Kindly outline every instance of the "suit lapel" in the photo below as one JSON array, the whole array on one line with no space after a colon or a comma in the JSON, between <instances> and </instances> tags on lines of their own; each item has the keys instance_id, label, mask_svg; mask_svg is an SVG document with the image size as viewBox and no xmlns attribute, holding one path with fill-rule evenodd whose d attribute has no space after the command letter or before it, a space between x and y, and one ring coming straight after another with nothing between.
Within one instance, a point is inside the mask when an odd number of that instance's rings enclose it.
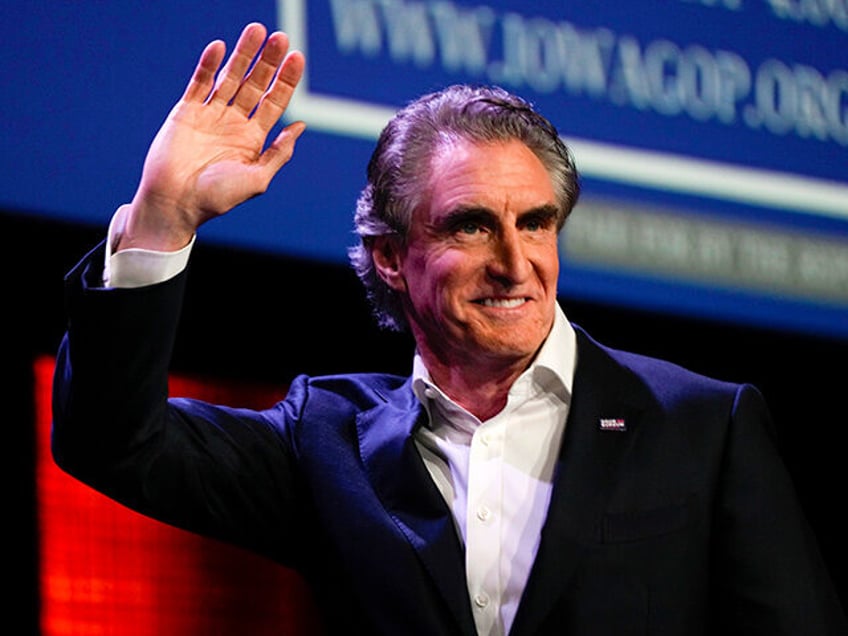
<instances>
[{"instance_id":1,"label":"suit lapel","mask_svg":"<svg viewBox=\"0 0 848 636\"><path fill-rule=\"evenodd\" d=\"M362 459L372 483L386 510L416 551L426 571L432 578L460 625L463 633L473 633L474 625L468 600L463 551L456 533L451 513L425 466L415 445L413 435L422 418L426 417L408 382L399 389L385 396L387 402L359 415L357 421Z\"/></svg>"},{"instance_id":2,"label":"suit lapel","mask_svg":"<svg viewBox=\"0 0 848 636\"><path fill-rule=\"evenodd\" d=\"M548 514L542 532L540 546L510 634L533 634L569 588L585 547L599 543L605 510L618 477L618 469L637 436L641 415L650 402L639 380L578 328L578 363L574 381L572 402L558 462ZM424 568L434 582L465 634L475 630L467 593L463 551L455 531L452 516L415 447L413 433L425 416L408 383L385 396L387 402L357 416L362 458L368 475L386 510L418 554ZM602 430L600 421L623 419L626 431Z\"/></svg>"},{"instance_id":3,"label":"suit lapel","mask_svg":"<svg viewBox=\"0 0 848 636\"><path fill-rule=\"evenodd\" d=\"M615 362L581 330L577 328L578 342L578 362L574 380L573 395L557 467L549 510L542 532L540 546L511 633L515 635L534 633L570 585L583 551L589 545L598 543L606 504L616 483L618 466L631 447L638 432L640 415L645 406L645 396L636 377ZM625 430L603 430L600 420L623 420Z\"/></svg>"}]
</instances>

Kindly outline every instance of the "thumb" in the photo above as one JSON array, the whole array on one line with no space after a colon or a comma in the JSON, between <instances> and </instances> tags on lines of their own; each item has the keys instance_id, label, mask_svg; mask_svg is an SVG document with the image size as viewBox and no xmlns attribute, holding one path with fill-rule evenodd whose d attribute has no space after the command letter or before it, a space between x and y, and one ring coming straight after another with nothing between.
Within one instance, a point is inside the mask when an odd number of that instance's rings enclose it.
<instances>
[{"instance_id":1,"label":"thumb","mask_svg":"<svg viewBox=\"0 0 848 636\"><path fill-rule=\"evenodd\" d=\"M285 127L263 153L259 160L262 166L270 170L272 175L278 171L290 160L293 155L296 142L306 128L306 124L300 120Z\"/></svg>"}]
</instances>

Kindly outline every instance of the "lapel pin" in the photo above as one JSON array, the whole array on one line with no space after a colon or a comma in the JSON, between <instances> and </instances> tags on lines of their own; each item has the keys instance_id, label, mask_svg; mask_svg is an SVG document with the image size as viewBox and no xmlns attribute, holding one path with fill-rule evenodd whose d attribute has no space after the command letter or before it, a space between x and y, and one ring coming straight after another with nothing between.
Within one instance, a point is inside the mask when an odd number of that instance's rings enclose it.
<instances>
[{"instance_id":1,"label":"lapel pin","mask_svg":"<svg viewBox=\"0 0 848 636\"><path fill-rule=\"evenodd\" d=\"M601 418L599 423L601 431L609 431L622 432L626 431L626 426L624 418Z\"/></svg>"}]
</instances>

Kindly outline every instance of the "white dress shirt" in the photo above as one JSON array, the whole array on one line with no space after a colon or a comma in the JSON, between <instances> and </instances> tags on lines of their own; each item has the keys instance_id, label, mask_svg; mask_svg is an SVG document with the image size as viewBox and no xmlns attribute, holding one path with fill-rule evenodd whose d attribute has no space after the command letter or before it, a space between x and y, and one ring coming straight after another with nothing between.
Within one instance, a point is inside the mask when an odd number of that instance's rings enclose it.
<instances>
[{"instance_id":1,"label":"white dress shirt","mask_svg":"<svg viewBox=\"0 0 848 636\"><path fill-rule=\"evenodd\" d=\"M467 584L477 631L480 636L503 636L508 634L535 558L550 499L553 479L570 401L576 357L576 335L557 304L554 325L535 360L511 387L505 408L484 423L451 400L433 382L417 353L413 362L413 390L429 414L429 426L418 430L416 441L423 460L453 514L457 531L465 546ZM165 281L185 269L195 239L178 252L133 249L111 252L122 229L121 207L110 222L103 279L106 287L137 287Z\"/></svg>"},{"instance_id":2,"label":"white dress shirt","mask_svg":"<svg viewBox=\"0 0 848 636\"><path fill-rule=\"evenodd\" d=\"M553 328L533 363L515 382L509 392L506 407L495 416L483 422L450 399L431 381L420 357L416 354L413 366L413 389L429 415L429 426L418 430L416 441L427 468L452 511L458 533L464 542L467 584L477 631L482 636L501 636L508 634L535 558L550 499L556 462L559 452L570 400L576 357L576 336L558 304Z\"/></svg>"}]
</instances>

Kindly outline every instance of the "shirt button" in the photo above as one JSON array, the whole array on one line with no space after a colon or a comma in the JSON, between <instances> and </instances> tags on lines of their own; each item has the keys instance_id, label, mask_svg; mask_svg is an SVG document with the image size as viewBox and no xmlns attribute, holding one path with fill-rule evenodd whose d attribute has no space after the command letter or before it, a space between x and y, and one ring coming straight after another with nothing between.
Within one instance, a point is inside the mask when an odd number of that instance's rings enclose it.
<instances>
[{"instance_id":1,"label":"shirt button","mask_svg":"<svg viewBox=\"0 0 848 636\"><path fill-rule=\"evenodd\" d=\"M481 441L484 446L488 446L491 442L491 434L487 433L483 433L481 437Z\"/></svg>"},{"instance_id":2,"label":"shirt button","mask_svg":"<svg viewBox=\"0 0 848 636\"><path fill-rule=\"evenodd\" d=\"M478 508L477 512L477 516L480 521L485 522L491 517L491 510L487 506L483 505Z\"/></svg>"},{"instance_id":3,"label":"shirt button","mask_svg":"<svg viewBox=\"0 0 848 636\"><path fill-rule=\"evenodd\" d=\"M430 399L434 399L437 395L437 394L436 390L431 387L426 387L424 391L424 395L428 398Z\"/></svg>"},{"instance_id":4,"label":"shirt button","mask_svg":"<svg viewBox=\"0 0 848 636\"><path fill-rule=\"evenodd\" d=\"M489 596L483 592L479 592L474 597L474 601L475 605L481 609L487 607L490 601Z\"/></svg>"}]
</instances>

